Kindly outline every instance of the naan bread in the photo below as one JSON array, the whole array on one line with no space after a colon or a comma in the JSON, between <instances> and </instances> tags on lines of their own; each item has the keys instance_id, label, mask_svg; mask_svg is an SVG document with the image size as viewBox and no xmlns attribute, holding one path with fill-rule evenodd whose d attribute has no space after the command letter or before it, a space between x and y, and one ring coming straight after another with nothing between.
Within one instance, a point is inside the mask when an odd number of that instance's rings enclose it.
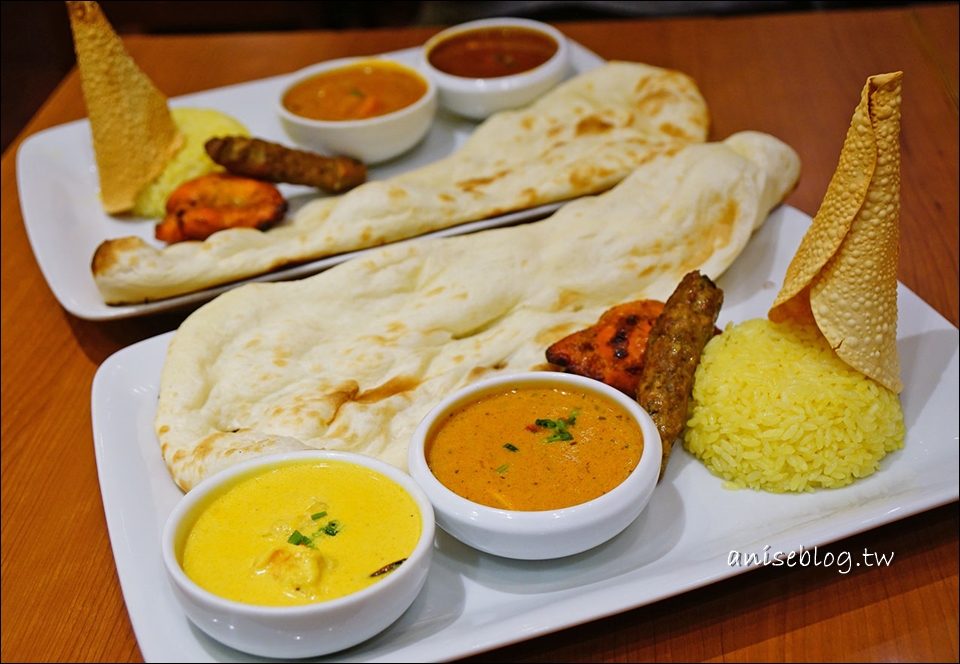
<instances>
[{"instance_id":1,"label":"naan bread","mask_svg":"<svg viewBox=\"0 0 960 664\"><path fill-rule=\"evenodd\" d=\"M448 238L421 238L384 246L302 281L244 285L221 296L189 315L173 338L162 374L156 428L164 459L175 482L186 491L213 473L245 459L286 450L323 448L358 451L405 469L408 440L419 420L449 392L489 374L546 368L545 348L562 337L593 322L609 307L625 301L648 298L666 300L686 272L696 269L715 279L728 268L769 213L793 189L799 176L799 158L789 146L766 134L748 132L719 143L697 144L657 154L609 192L571 202L543 221Z\"/></svg>"},{"instance_id":2,"label":"naan bread","mask_svg":"<svg viewBox=\"0 0 960 664\"><path fill-rule=\"evenodd\" d=\"M302 208L289 222L264 232L251 229L233 229L219 232L202 242L179 243L159 250L135 236L108 240L97 249L91 268L99 291L107 304L135 303L166 298L260 274L291 264L404 239L455 225L609 189L638 166L663 153L706 140L709 121L707 107L694 82L684 74L637 63L612 62L568 80L523 110L498 113L481 124L461 148L443 160L386 180L368 182L342 196L321 198Z\"/></svg>"}]
</instances>

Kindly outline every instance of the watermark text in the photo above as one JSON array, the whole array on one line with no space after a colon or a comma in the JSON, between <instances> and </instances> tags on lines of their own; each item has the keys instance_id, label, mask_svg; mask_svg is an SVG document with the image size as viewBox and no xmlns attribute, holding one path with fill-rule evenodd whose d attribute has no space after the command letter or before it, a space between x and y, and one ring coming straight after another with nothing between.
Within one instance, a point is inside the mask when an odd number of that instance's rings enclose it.
<instances>
[{"instance_id":1,"label":"watermark text","mask_svg":"<svg viewBox=\"0 0 960 664\"><path fill-rule=\"evenodd\" d=\"M771 551L772 546L766 545L761 552L742 552L734 550L730 551L727 558L727 564L732 567L764 566L809 567L836 567L839 573L848 574L854 566L874 567L889 566L894 559L894 551L887 554L868 551L865 547L861 556L855 556L849 551L842 551L835 553L831 551L821 552L816 546L809 550L801 546L799 551Z\"/></svg>"}]
</instances>

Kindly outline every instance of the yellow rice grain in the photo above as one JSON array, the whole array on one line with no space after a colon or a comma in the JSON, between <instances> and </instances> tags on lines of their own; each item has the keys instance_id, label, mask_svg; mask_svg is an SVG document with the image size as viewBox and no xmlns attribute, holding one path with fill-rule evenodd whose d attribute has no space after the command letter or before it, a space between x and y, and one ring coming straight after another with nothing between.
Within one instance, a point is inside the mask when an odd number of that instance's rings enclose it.
<instances>
[{"instance_id":1,"label":"yellow rice grain","mask_svg":"<svg viewBox=\"0 0 960 664\"><path fill-rule=\"evenodd\" d=\"M176 125L185 138L184 146L167 164L159 176L138 193L133 210L134 214L149 218L164 217L168 196L182 183L209 173L223 171L206 153L205 144L209 138L232 135L249 136L249 132L240 122L225 114L212 109L184 108L172 108L171 112Z\"/></svg>"},{"instance_id":2,"label":"yellow rice grain","mask_svg":"<svg viewBox=\"0 0 960 664\"><path fill-rule=\"evenodd\" d=\"M823 488L838 488L876 472L884 455L903 447L905 432L902 408L897 395L844 363L833 351L816 327L789 323L775 324L763 318L730 325L706 345L697 372L684 436L685 448L701 460L711 472L725 480L725 488L749 488L774 492L809 492Z\"/></svg>"}]
</instances>

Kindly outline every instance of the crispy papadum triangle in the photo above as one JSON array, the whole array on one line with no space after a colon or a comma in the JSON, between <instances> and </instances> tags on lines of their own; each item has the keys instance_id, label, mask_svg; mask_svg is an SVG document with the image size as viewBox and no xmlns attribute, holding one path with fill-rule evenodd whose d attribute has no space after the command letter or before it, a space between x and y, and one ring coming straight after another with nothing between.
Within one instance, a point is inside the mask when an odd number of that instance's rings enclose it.
<instances>
[{"instance_id":1,"label":"crispy papadum triangle","mask_svg":"<svg viewBox=\"0 0 960 664\"><path fill-rule=\"evenodd\" d=\"M83 93L87 109L100 182L102 206L107 213L114 214L130 211L140 190L159 175L169 160L181 148L183 141L168 107L166 98L132 59L96 2L67 1L68 10Z\"/></svg>"},{"instance_id":2,"label":"crispy papadum triangle","mask_svg":"<svg viewBox=\"0 0 960 664\"><path fill-rule=\"evenodd\" d=\"M604 311L621 302L639 299L667 300L685 274L695 269L716 279L742 252L753 232L794 187L799 175L799 158L791 148L770 135L749 132L719 143L697 144L657 154L609 192L573 201L541 221L448 238L421 238L385 246L301 281L243 285L192 312L175 334L163 369L155 428L171 477L186 491L207 476L244 459L279 451L316 448L353 450L405 468L408 441L420 419L451 391L490 374L548 368L543 349L574 331L594 323Z\"/></svg>"},{"instance_id":3,"label":"crispy papadum triangle","mask_svg":"<svg viewBox=\"0 0 960 664\"><path fill-rule=\"evenodd\" d=\"M269 272L286 265L380 245L477 220L608 190L638 166L661 154L706 140L709 120L706 105L694 82L685 74L638 63L608 62L602 66L569 79L523 109L496 113L478 126L467 141L446 158L384 180L369 181L340 196L316 198L282 224L264 232L248 229L229 229L215 234L205 241L180 243L159 249L136 237L106 240L96 251L91 269L100 294L109 305L157 300Z\"/></svg>"},{"instance_id":4,"label":"crispy papadum triangle","mask_svg":"<svg viewBox=\"0 0 960 664\"><path fill-rule=\"evenodd\" d=\"M899 133L902 71L869 77L863 89L862 97L852 119L835 172L820 208L786 272L784 283L767 317L778 323L789 319L816 324L840 358L856 369L897 393L903 389L896 343L898 311L897 280L899 245L900 169Z\"/></svg>"}]
</instances>

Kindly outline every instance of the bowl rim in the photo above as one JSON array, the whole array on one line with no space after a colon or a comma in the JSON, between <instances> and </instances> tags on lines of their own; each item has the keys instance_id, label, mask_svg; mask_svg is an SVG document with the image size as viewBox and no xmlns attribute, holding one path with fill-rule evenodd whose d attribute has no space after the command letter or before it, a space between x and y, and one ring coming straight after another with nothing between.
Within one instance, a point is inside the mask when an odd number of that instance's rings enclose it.
<instances>
[{"instance_id":1,"label":"bowl rim","mask_svg":"<svg viewBox=\"0 0 960 664\"><path fill-rule=\"evenodd\" d=\"M464 92L473 91L478 93L498 91L515 88L534 83L551 74L557 66L563 67L569 60L569 40L560 30L547 23L531 19L516 17L492 17L465 22L448 27L429 38L420 48L420 65L430 76L435 78L440 86L446 88L456 88ZM464 77L444 72L433 66L429 59L430 53L440 42L460 33L483 28L496 26L517 27L525 28L548 35L557 43L557 50L548 60L533 68L519 73L496 77Z\"/></svg>"},{"instance_id":2,"label":"bowl rim","mask_svg":"<svg viewBox=\"0 0 960 664\"><path fill-rule=\"evenodd\" d=\"M292 465L305 461L340 461L365 467L380 473L401 486L413 499L421 514L421 533L416 545L406 560L418 561L431 555L434 544L436 523L432 503L412 477L390 464L360 453L335 450L316 449L274 453L241 462L204 479L182 497L168 516L161 535L161 554L164 565L172 581L191 601L235 615L249 617L268 615L274 617L288 616L293 617L334 612L365 601L371 596L387 592L391 587L403 583L404 578L415 573L419 565L401 565L385 578L365 588L338 598L292 606L259 605L228 599L203 588L189 577L183 569L176 552L176 539L184 519L195 518L219 494L242 480L247 479L278 465Z\"/></svg>"},{"instance_id":3,"label":"bowl rim","mask_svg":"<svg viewBox=\"0 0 960 664\"><path fill-rule=\"evenodd\" d=\"M561 530L581 519L594 519L597 513L615 512L622 504L624 493L644 493L651 479L641 469L656 461L656 470L651 481L656 482L662 457L662 444L656 427L649 415L637 402L618 390L600 381L575 374L545 369L499 374L485 378L464 386L445 397L419 422L408 447L408 468L411 475L433 502L435 511L445 518L452 518L479 530L494 531L507 535L530 532L531 525L539 525L543 531ZM504 387L521 384L557 384L595 392L618 404L634 417L644 436L644 447L640 459L630 475L608 492L590 500L565 507L547 510L511 510L484 505L470 500L456 493L437 479L426 462L425 447L430 432L447 414L472 398L502 391Z\"/></svg>"},{"instance_id":4,"label":"bowl rim","mask_svg":"<svg viewBox=\"0 0 960 664\"><path fill-rule=\"evenodd\" d=\"M308 128L327 129L340 129L367 128L388 123L421 112L425 106L429 106L435 102L438 94L436 82L424 71L419 66L406 63L386 55L369 55L367 56L351 56L318 62L289 74L289 79L283 86L276 99L277 113L285 120L296 123ZM285 107L283 99L292 88L318 74L370 61L389 63L417 75L428 87L422 96L412 103L392 112L367 118L348 120L317 120L298 115Z\"/></svg>"}]
</instances>

